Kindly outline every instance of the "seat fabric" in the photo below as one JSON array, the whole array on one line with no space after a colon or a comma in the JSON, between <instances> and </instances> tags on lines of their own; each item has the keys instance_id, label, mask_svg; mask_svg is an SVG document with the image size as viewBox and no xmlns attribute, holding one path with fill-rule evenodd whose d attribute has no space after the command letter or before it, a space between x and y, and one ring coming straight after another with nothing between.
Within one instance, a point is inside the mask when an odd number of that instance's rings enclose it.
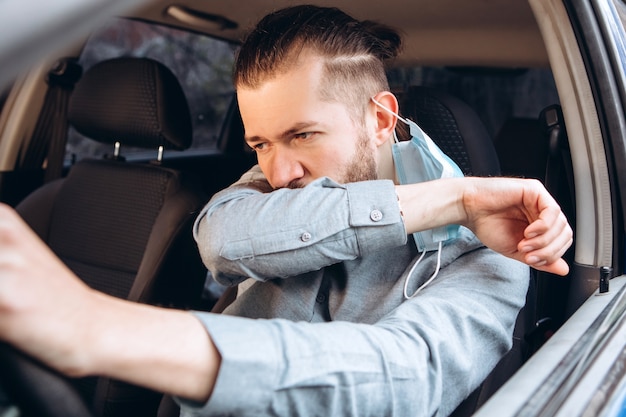
<instances>
[{"instance_id":1,"label":"seat fabric","mask_svg":"<svg viewBox=\"0 0 626 417\"><path fill-rule=\"evenodd\" d=\"M500 164L492 140L486 128L474 110L467 104L451 94L426 87L412 85L402 97L400 108L404 116L416 122L459 167L466 176L494 176L500 174Z\"/></svg>"}]
</instances>

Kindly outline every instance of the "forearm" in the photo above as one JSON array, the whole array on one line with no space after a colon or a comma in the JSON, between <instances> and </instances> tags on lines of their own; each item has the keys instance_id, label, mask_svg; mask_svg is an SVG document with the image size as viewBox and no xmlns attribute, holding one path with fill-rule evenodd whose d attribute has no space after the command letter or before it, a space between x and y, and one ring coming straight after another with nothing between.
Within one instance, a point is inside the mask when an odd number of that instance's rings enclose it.
<instances>
[{"instance_id":1,"label":"forearm","mask_svg":"<svg viewBox=\"0 0 626 417\"><path fill-rule=\"evenodd\" d=\"M381 181L340 185L326 179L321 179L304 188L296 190L281 189L270 193L262 193L237 186L215 196L199 216L194 231L200 252L207 267L217 279L226 284L235 283L249 277L259 280L294 276L315 270L345 260L352 259L380 249L404 244L406 237L392 181Z\"/></svg>"},{"instance_id":2,"label":"forearm","mask_svg":"<svg viewBox=\"0 0 626 417\"><path fill-rule=\"evenodd\" d=\"M76 356L80 358L74 373L106 376L143 386L162 392L197 401L204 401L209 397L220 365L220 357L201 323L190 313L128 302L98 293L94 293L94 304L82 333L82 343L76 343Z\"/></svg>"},{"instance_id":3,"label":"forearm","mask_svg":"<svg viewBox=\"0 0 626 417\"><path fill-rule=\"evenodd\" d=\"M403 185L397 185L396 190L407 233L412 233L450 224L464 224L468 221L464 206L464 192L471 183L472 179L466 178L450 179Z\"/></svg>"}]
</instances>

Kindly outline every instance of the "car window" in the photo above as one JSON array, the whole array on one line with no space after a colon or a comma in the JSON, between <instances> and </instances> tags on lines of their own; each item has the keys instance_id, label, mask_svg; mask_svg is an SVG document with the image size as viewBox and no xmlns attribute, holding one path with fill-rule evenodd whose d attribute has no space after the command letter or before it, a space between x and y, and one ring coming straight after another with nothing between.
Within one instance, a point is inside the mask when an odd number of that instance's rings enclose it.
<instances>
[{"instance_id":1,"label":"car window","mask_svg":"<svg viewBox=\"0 0 626 417\"><path fill-rule=\"evenodd\" d=\"M191 111L193 128L193 143L191 149L198 150L216 150L217 141L229 107L234 97L234 89L232 83L232 68L236 45L195 33L179 30L169 27L151 24L142 21L121 19L114 20L91 36L85 46L79 60L84 72L99 61L122 56L145 57L154 59L166 65L177 77L185 93ZM66 161L76 160L86 157L96 157L112 153L112 146L98 143L84 137L72 128L70 129L66 151ZM128 157L134 154L146 154L146 150L123 148L123 154Z\"/></svg>"},{"instance_id":2,"label":"car window","mask_svg":"<svg viewBox=\"0 0 626 417\"><path fill-rule=\"evenodd\" d=\"M392 69L388 74L392 90L401 92L413 85L421 85L447 92L462 100L475 110L486 127L492 138L496 136L506 121L515 118L537 118L542 110L550 105L559 104L558 94L551 70L547 68L524 68L514 69L471 67L413 67Z\"/></svg>"}]
</instances>

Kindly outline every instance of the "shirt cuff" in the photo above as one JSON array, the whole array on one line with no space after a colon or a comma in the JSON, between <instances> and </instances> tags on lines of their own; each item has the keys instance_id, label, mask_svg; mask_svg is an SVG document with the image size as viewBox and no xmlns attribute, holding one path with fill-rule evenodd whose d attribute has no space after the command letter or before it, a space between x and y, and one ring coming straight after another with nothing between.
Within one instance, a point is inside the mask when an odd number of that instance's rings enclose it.
<instances>
[{"instance_id":1,"label":"shirt cuff","mask_svg":"<svg viewBox=\"0 0 626 417\"><path fill-rule=\"evenodd\" d=\"M358 182L346 184L348 196L350 215L350 226L355 228L361 256L372 251L378 250L382 247L391 247L403 245L408 240L394 184L387 180L376 181Z\"/></svg>"},{"instance_id":2,"label":"shirt cuff","mask_svg":"<svg viewBox=\"0 0 626 417\"><path fill-rule=\"evenodd\" d=\"M192 312L202 322L221 355L221 363L214 389L208 401L204 404L191 402L181 398L175 398L181 407L181 416L192 415L263 415L266 411L278 379L278 367L274 359L278 357L278 349L271 325L265 326L261 324L268 321L250 319L224 315L219 315L219 319L215 321L216 315L199 312Z\"/></svg>"}]
</instances>

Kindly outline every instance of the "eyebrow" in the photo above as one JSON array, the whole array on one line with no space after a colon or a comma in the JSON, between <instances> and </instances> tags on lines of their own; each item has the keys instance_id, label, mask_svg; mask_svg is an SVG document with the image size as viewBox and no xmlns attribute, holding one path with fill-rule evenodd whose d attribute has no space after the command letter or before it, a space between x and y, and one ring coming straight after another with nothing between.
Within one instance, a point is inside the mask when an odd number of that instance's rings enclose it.
<instances>
[{"instance_id":1,"label":"eyebrow","mask_svg":"<svg viewBox=\"0 0 626 417\"><path fill-rule=\"evenodd\" d=\"M283 140L290 137L304 129L306 129L319 124L318 122L310 121L305 121L303 122L298 122L289 128L284 131L278 136L279 140ZM244 140L249 144L260 142L266 140L266 138L259 136L244 136Z\"/></svg>"}]
</instances>

